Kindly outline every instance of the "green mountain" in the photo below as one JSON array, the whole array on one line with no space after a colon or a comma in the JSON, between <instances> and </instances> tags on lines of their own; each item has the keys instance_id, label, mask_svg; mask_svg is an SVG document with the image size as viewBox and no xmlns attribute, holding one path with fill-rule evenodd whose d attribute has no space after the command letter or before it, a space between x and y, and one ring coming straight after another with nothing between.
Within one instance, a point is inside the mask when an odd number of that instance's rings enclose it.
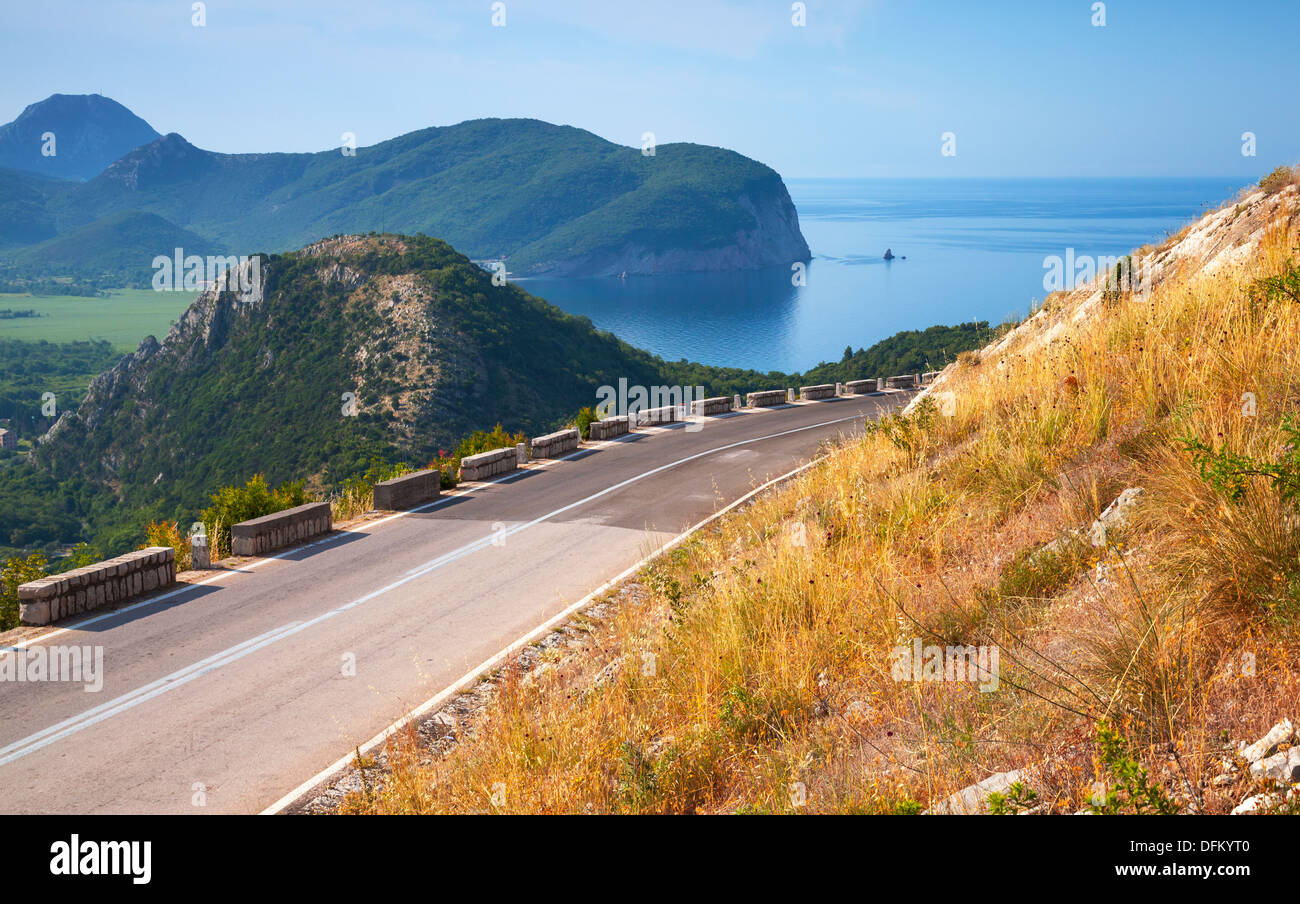
<instances>
[{"instance_id":1,"label":"green mountain","mask_svg":"<svg viewBox=\"0 0 1300 904\"><path fill-rule=\"evenodd\" d=\"M659 145L652 157L576 128L525 119L485 119L414 132L345 154L341 148L317 153L219 154L198 148L173 133L132 149L85 183L45 186L0 178L0 210L9 211L8 242L39 241L127 211L150 212L223 246L244 252L296 249L331 234L379 231L440 235L474 259L504 259L510 272L519 275L608 275L762 268L810 258L796 211L778 173L733 151L685 143Z\"/></svg>"},{"instance_id":2,"label":"green mountain","mask_svg":"<svg viewBox=\"0 0 1300 904\"><path fill-rule=\"evenodd\" d=\"M214 243L155 214L132 211L108 215L70 232L33 245L0 253L0 281L9 282L40 278L49 274L73 277L79 281L106 287L148 287L155 273L152 263L156 255L173 256L175 248L182 248L186 254L208 255L220 253Z\"/></svg>"},{"instance_id":3,"label":"green mountain","mask_svg":"<svg viewBox=\"0 0 1300 904\"><path fill-rule=\"evenodd\" d=\"M55 94L44 100L27 106L13 122L0 126L0 167L36 173L45 177L80 180L88 179L102 172L108 165L133 149L157 139L159 135L149 124L115 101L99 95L71 95Z\"/></svg>"},{"instance_id":4,"label":"green mountain","mask_svg":"<svg viewBox=\"0 0 1300 904\"><path fill-rule=\"evenodd\" d=\"M597 400L597 388L625 378L633 385L681 385L681 380L710 378L710 391L731 392L765 382L761 374L665 363L509 284L496 287L490 274L442 241L422 236L336 236L296 252L259 258L261 288L243 294L214 287L202 293L161 342L152 337L93 381L77 409L63 414L28 461L13 462L0 472L0 510L22 499L22 537L0 536L0 547L90 539L107 553L139 541L141 527L151 516L189 522L217 488L263 473L273 483L302 478L323 489L362 472L372 458L423 465L470 433L497 423L533 434L546 431ZM32 487L57 504L56 513L31 509ZM345 393L354 394L356 415L344 415ZM85 524L85 534L67 535L67 524Z\"/></svg>"}]
</instances>

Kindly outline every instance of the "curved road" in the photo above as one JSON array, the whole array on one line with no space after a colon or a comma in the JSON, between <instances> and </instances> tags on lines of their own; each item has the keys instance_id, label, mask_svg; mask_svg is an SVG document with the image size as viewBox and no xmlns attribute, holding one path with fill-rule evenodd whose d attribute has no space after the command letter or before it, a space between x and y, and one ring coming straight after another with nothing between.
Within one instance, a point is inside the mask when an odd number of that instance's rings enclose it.
<instances>
[{"instance_id":1,"label":"curved road","mask_svg":"<svg viewBox=\"0 0 1300 904\"><path fill-rule=\"evenodd\" d=\"M338 530L312 544L245 563L196 585L185 584L125 608L71 622L26 644L103 647L103 688L94 693L73 682L0 682L0 811L14 813L258 812L517 639L639 561L646 554L758 485L814 457L822 440L861 431L864 421L905 403L910 392L810 402L704 419L702 429L660 428L585 447L566 458L448 494L421 509Z\"/></svg>"}]
</instances>

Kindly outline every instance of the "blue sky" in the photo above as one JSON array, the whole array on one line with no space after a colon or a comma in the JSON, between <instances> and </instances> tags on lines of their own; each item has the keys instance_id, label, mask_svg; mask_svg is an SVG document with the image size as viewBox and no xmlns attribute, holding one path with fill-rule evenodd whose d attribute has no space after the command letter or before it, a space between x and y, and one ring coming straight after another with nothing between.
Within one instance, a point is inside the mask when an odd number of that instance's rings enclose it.
<instances>
[{"instance_id":1,"label":"blue sky","mask_svg":"<svg viewBox=\"0 0 1300 904\"><path fill-rule=\"evenodd\" d=\"M647 130L661 143L681 140L727 146L771 165L786 176L1226 176L1252 180L1279 163L1300 161L1300 123L1295 101L1300 59L1290 46L1300 31L1300 1L1107 1L1104 27L1093 26L1093 0L910 2L876 0L807 0L807 26L795 28L788 0L505 0L505 27L492 26L492 0L445 2L326 0L208 0L205 27L192 26L191 0L44 0L40 4L6 3L0 17L0 123L50 93L103 93L127 105L161 132L177 131L201 147L224 152L318 150L338 146L342 132L353 132L362 146L419 128L488 116L525 116L578 126L620 143L637 146ZM1241 134L1256 135L1257 157L1243 157ZM955 157L940 153L944 132L955 133Z\"/></svg>"}]
</instances>

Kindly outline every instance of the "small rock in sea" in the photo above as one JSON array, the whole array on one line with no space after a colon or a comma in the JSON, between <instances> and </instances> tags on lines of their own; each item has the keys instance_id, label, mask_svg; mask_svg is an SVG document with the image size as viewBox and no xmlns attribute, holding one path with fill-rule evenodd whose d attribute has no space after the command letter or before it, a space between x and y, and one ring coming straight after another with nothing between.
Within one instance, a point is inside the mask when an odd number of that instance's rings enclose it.
<instances>
[{"instance_id":1,"label":"small rock in sea","mask_svg":"<svg viewBox=\"0 0 1300 904\"><path fill-rule=\"evenodd\" d=\"M884 260L890 260L895 259L891 249L887 248L883 256Z\"/></svg>"}]
</instances>

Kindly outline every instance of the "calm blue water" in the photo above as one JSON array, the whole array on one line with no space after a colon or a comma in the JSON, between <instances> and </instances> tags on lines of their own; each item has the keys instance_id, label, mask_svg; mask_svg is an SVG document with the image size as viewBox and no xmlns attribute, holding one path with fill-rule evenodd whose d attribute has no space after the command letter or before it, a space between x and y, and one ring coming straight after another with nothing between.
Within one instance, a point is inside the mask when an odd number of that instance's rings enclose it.
<instances>
[{"instance_id":1,"label":"calm blue water","mask_svg":"<svg viewBox=\"0 0 1300 904\"><path fill-rule=\"evenodd\" d=\"M813 257L803 287L793 287L789 267L754 272L612 279L521 279L522 288L669 360L684 358L710 364L796 372L841 356L846 345L865 347L900 330L977 320L999 321L1023 314L1044 295L1044 258L1049 255L1118 255L1164 237L1234 194L1240 184L1229 179L969 180L787 179ZM907 260L883 261L886 247Z\"/></svg>"}]
</instances>

